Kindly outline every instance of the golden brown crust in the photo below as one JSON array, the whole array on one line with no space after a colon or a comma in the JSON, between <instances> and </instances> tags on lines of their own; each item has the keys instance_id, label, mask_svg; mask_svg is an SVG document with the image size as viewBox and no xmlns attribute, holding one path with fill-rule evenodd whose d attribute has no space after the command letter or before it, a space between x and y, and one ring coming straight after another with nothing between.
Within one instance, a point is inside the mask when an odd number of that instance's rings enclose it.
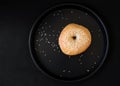
<instances>
[{"instance_id":1,"label":"golden brown crust","mask_svg":"<svg viewBox=\"0 0 120 86\"><path fill-rule=\"evenodd\" d=\"M86 50L88 50L86 49L90 46L91 42L91 35L88 29L85 27L84 26L72 23L70 24L68 24L62 31L59 37L59 44L60 48L64 54L69 55L76 55L80 54Z\"/></svg>"}]
</instances>

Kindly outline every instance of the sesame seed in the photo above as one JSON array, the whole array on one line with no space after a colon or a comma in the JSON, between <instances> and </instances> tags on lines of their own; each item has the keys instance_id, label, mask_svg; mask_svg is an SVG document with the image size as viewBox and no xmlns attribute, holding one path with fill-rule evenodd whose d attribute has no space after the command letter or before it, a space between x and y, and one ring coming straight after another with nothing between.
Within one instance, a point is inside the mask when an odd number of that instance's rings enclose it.
<instances>
[{"instance_id":1,"label":"sesame seed","mask_svg":"<svg viewBox=\"0 0 120 86\"><path fill-rule=\"evenodd\" d=\"M60 15L58 12L57 15Z\"/></svg>"},{"instance_id":2,"label":"sesame seed","mask_svg":"<svg viewBox=\"0 0 120 86\"><path fill-rule=\"evenodd\" d=\"M80 57L83 57L83 54L81 54Z\"/></svg>"},{"instance_id":3,"label":"sesame seed","mask_svg":"<svg viewBox=\"0 0 120 86\"><path fill-rule=\"evenodd\" d=\"M63 12L60 10L58 10L58 12Z\"/></svg>"},{"instance_id":4,"label":"sesame seed","mask_svg":"<svg viewBox=\"0 0 120 86\"><path fill-rule=\"evenodd\" d=\"M50 28L51 28L51 25L47 26Z\"/></svg>"},{"instance_id":5,"label":"sesame seed","mask_svg":"<svg viewBox=\"0 0 120 86\"><path fill-rule=\"evenodd\" d=\"M54 48L53 51L56 51Z\"/></svg>"},{"instance_id":6,"label":"sesame seed","mask_svg":"<svg viewBox=\"0 0 120 86\"><path fill-rule=\"evenodd\" d=\"M70 13L74 13L71 9Z\"/></svg>"},{"instance_id":7,"label":"sesame seed","mask_svg":"<svg viewBox=\"0 0 120 86\"><path fill-rule=\"evenodd\" d=\"M78 18L80 19L82 17L79 16Z\"/></svg>"},{"instance_id":8,"label":"sesame seed","mask_svg":"<svg viewBox=\"0 0 120 86\"><path fill-rule=\"evenodd\" d=\"M39 35L42 37L43 35L43 33Z\"/></svg>"},{"instance_id":9,"label":"sesame seed","mask_svg":"<svg viewBox=\"0 0 120 86\"><path fill-rule=\"evenodd\" d=\"M68 70L68 74L69 73L72 71Z\"/></svg>"},{"instance_id":10,"label":"sesame seed","mask_svg":"<svg viewBox=\"0 0 120 86\"><path fill-rule=\"evenodd\" d=\"M59 76L62 77L62 75Z\"/></svg>"},{"instance_id":11,"label":"sesame seed","mask_svg":"<svg viewBox=\"0 0 120 86\"><path fill-rule=\"evenodd\" d=\"M38 42L40 40L35 40Z\"/></svg>"},{"instance_id":12,"label":"sesame seed","mask_svg":"<svg viewBox=\"0 0 120 86\"><path fill-rule=\"evenodd\" d=\"M53 15L54 16L56 16L55 12Z\"/></svg>"},{"instance_id":13,"label":"sesame seed","mask_svg":"<svg viewBox=\"0 0 120 86\"><path fill-rule=\"evenodd\" d=\"M43 29L44 29L43 25L42 28Z\"/></svg>"},{"instance_id":14,"label":"sesame seed","mask_svg":"<svg viewBox=\"0 0 120 86\"><path fill-rule=\"evenodd\" d=\"M44 23L47 24L47 22Z\"/></svg>"},{"instance_id":15,"label":"sesame seed","mask_svg":"<svg viewBox=\"0 0 120 86\"><path fill-rule=\"evenodd\" d=\"M81 65L84 63L80 62L80 66Z\"/></svg>"},{"instance_id":16,"label":"sesame seed","mask_svg":"<svg viewBox=\"0 0 120 86\"><path fill-rule=\"evenodd\" d=\"M49 44L50 44L49 40L48 43Z\"/></svg>"},{"instance_id":17,"label":"sesame seed","mask_svg":"<svg viewBox=\"0 0 120 86\"><path fill-rule=\"evenodd\" d=\"M53 62L51 61L53 60L48 60L49 63Z\"/></svg>"},{"instance_id":18,"label":"sesame seed","mask_svg":"<svg viewBox=\"0 0 120 86\"><path fill-rule=\"evenodd\" d=\"M66 72L65 68L62 72Z\"/></svg>"},{"instance_id":19,"label":"sesame seed","mask_svg":"<svg viewBox=\"0 0 120 86\"><path fill-rule=\"evenodd\" d=\"M88 69L85 71L90 72L90 70Z\"/></svg>"},{"instance_id":20,"label":"sesame seed","mask_svg":"<svg viewBox=\"0 0 120 86\"><path fill-rule=\"evenodd\" d=\"M48 35L51 36L51 34Z\"/></svg>"},{"instance_id":21,"label":"sesame seed","mask_svg":"<svg viewBox=\"0 0 120 86\"><path fill-rule=\"evenodd\" d=\"M37 48L33 48L36 50L37 50Z\"/></svg>"},{"instance_id":22,"label":"sesame seed","mask_svg":"<svg viewBox=\"0 0 120 86\"><path fill-rule=\"evenodd\" d=\"M100 56L97 56L98 59Z\"/></svg>"},{"instance_id":23,"label":"sesame seed","mask_svg":"<svg viewBox=\"0 0 120 86\"><path fill-rule=\"evenodd\" d=\"M52 32L55 32L53 29Z\"/></svg>"},{"instance_id":24,"label":"sesame seed","mask_svg":"<svg viewBox=\"0 0 120 86\"><path fill-rule=\"evenodd\" d=\"M45 32L44 36L48 35L46 34Z\"/></svg>"},{"instance_id":25,"label":"sesame seed","mask_svg":"<svg viewBox=\"0 0 120 86\"><path fill-rule=\"evenodd\" d=\"M44 50L41 52L44 53Z\"/></svg>"},{"instance_id":26,"label":"sesame seed","mask_svg":"<svg viewBox=\"0 0 120 86\"><path fill-rule=\"evenodd\" d=\"M94 64L97 64L95 61Z\"/></svg>"},{"instance_id":27,"label":"sesame seed","mask_svg":"<svg viewBox=\"0 0 120 86\"><path fill-rule=\"evenodd\" d=\"M43 55L46 56L46 54Z\"/></svg>"},{"instance_id":28,"label":"sesame seed","mask_svg":"<svg viewBox=\"0 0 120 86\"><path fill-rule=\"evenodd\" d=\"M89 14L85 13L86 16Z\"/></svg>"}]
</instances>

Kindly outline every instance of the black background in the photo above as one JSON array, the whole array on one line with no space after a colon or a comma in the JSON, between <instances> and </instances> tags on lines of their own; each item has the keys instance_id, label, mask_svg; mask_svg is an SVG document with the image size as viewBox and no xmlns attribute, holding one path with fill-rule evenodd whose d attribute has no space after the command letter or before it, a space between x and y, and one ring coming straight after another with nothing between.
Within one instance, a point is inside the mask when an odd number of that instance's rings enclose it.
<instances>
[{"instance_id":1,"label":"black background","mask_svg":"<svg viewBox=\"0 0 120 86\"><path fill-rule=\"evenodd\" d=\"M73 2L73 0L60 0L62 1L56 0L42 0L44 1L34 2L1 2L0 0L0 86L120 86L120 78L119 80L120 74L120 55L119 51L120 45L119 47L120 42L119 40L120 32L119 23L120 16L119 9L120 7L119 2L115 1L95 0L77 0L79 1L74 0L74 2L79 3L86 6L90 8L98 14L104 22L107 28L109 34L110 44L109 52L107 58L105 62L101 68L95 75L84 81L80 82L70 83L58 81L50 78L41 73L34 65L30 56L28 45L29 32L30 32L32 25L38 16L47 8L58 3L67 2Z\"/></svg>"}]
</instances>

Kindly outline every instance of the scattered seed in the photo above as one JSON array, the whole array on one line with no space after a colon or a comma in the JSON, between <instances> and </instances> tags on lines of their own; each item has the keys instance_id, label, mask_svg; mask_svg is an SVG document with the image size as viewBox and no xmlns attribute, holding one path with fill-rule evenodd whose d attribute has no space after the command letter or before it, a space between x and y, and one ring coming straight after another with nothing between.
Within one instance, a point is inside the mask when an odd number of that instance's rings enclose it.
<instances>
[{"instance_id":1,"label":"scattered seed","mask_svg":"<svg viewBox=\"0 0 120 86\"><path fill-rule=\"evenodd\" d=\"M48 43L49 44L50 44L49 40Z\"/></svg>"},{"instance_id":2,"label":"scattered seed","mask_svg":"<svg viewBox=\"0 0 120 86\"><path fill-rule=\"evenodd\" d=\"M70 13L74 13L71 9Z\"/></svg>"},{"instance_id":3,"label":"scattered seed","mask_svg":"<svg viewBox=\"0 0 120 86\"><path fill-rule=\"evenodd\" d=\"M51 36L51 34L48 35Z\"/></svg>"},{"instance_id":4,"label":"scattered seed","mask_svg":"<svg viewBox=\"0 0 120 86\"><path fill-rule=\"evenodd\" d=\"M58 12L57 15L60 15Z\"/></svg>"},{"instance_id":5,"label":"scattered seed","mask_svg":"<svg viewBox=\"0 0 120 86\"><path fill-rule=\"evenodd\" d=\"M63 12L60 10L58 10L58 12Z\"/></svg>"},{"instance_id":6,"label":"scattered seed","mask_svg":"<svg viewBox=\"0 0 120 86\"><path fill-rule=\"evenodd\" d=\"M95 61L94 64L97 64Z\"/></svg>"},{"instance_id":7,"label":"scattered seed","mask_svg":"<svg viewBox=\"0 0 120 86\"><path fill-rule=\"evenodd\" d=\"M90 72L90 70L88 69L85 71Z\"/></svg>"},{"instance_id":8,"label":"scattered seed","mask_svg":"<svg viewBox=\"0 0 120 86\"><path fill-rule=\"evenodd\" d=\"M43 55L46 56L46 54Z\"/></svg>"},{"instance_id":9,"label":"scattered seed","mask_svg":"<svg viewBox=\"0 0 120 86\"><path fill-rule=\"evenodd\" d=\"M47 22L44 23L47 24Z\"/></svg>"},{"instance_id":10,"label":"scattered seed","mask_svg":"<svg viewBox=\"0 0 120 86\"><path fill-rule=\"evenodd\" d=\"M85 13L86 16L89 14Z\"/></svg>"},{"instance_id":11,"label":"scattered seed","mask_svg":"<svg viewBox=\"0 0 120 86\"><path fill-rule=\"evenodd\" d=\"M84 63L80 62L80 66L81 65Z\"/></svg>"},{"instance_id":12,"label":"scattered seed","mask_svg":"<svg viewBox=\"0 0 120 86\"><path fill-rule=\"evenodd\" d=\"M47 26L50 28L51 28L51 25Z\"/></svg>"},{"instance_id":13,"label":"scattered seed","mask_svg":"<svg viewBox=\"0 0 120 86\"><path fill-rule=\"evenodd\" d=\"M44 36L48 35L46 34L45 32Z\"/></svg>"},{"instance_id":14,"label":"scattered seed","mask_svg":"<svg viewBox=\"0 0 120 86\"><path fill-rule=\"evenodd\" d=\"M35 40L38 42L40 40Z\"/></svg>"},{"instance_id":15,"label":"scattered seed","mask_svg":"<svg viewBox=\"0 0 120 86\"><path fill-rule=\"evenodd\" d=\"M98 59L100 56L97 56Z\"/></svg>"},{"instance_id":16,"label":"scattered seed","mask_svg":"<svg viewBox=\"0 0 120 86\"><path fill-rule=\"evenodd\" d=\"M68 74L69 73L72 71L68 70Z\"/></svg>"},{"instance_id":17,"label":"scattered seed","mask_svg":"<svg viewBox=\"0 0 120 86\"><path fill-rule=\"evenodd\" d=\"M83 57L83 54L81 54L80 57Z\"/></svg>"},{"instance_id":18,"label":"scattered seed","mask_svg":"<svg viewBox=\"0 0 120 86\"><path fill-rule=\"evenodd\" d=\"M52 61L52 60L48 60L50 64Z\"/></svg>"},{"instance_id":19,"label":"scattered seed","mask_svg":"<svg viewBox=\"0 0 120 86\"><path fill-rule=\"evenodd\" d=\"M53 15L54 16L56 16L55 12Z\"/></svg>"},{"instance_id":20,"label":"scattered seed","mask_svg":"<svg viewBox=\"0 0 120 86\"><path fill-rule=\"evenodd\" d=\"M56 51L54 48L53 51Z\"/></svg>"},{"instance_id":21,"label":"scattered seed","mask_svg":"<svg viewBox=\"0 0 120 86\"><path fill-rule=\"evenodd\" d=\"M53 29L52 32L55 32Z\"/></svg>"},{"instance_id":22,"label":"scattered seed","mask_svg":"<svg viewBox=\"0 0 120 86\"><path fill-rule=\"evenodd\" d=\"M37 45L40 46L40 44Z\"/></svg>"},{"instance_id":23,"label":"scattered seed","mask_svg":"<svg viewBox=\"0 0 120 86\"><path fill-rule=\"evenodd\" d=\"M66 72L65 68L62 72Z\"/></svg>"},{"instance_id":24,"label":"scattered seed","mask_svg":"<svg viewBox=\"0 0 120 86\"><path fill-rule=\"evenodd\" d=\"M62 75L59 76L62 77Z\"/></svg>"},{"instance_id":25,"label":"scattered seed","mask_svg":"<svg viewBox=\"0 0 120 86\"><path fill-rule=\"evenodd\" d=\"M43 25L42 28L43 29L44 29Z\"/></svg>"},{"instance_id":26,"label":"scattered seed","mask_svg":"<svg viewBox=\"0 0 120 86\"><path fill-rule=\"evenodd\" d=\"M41 52L44 53L44 50Z\"/></svg>"}]
</instances>

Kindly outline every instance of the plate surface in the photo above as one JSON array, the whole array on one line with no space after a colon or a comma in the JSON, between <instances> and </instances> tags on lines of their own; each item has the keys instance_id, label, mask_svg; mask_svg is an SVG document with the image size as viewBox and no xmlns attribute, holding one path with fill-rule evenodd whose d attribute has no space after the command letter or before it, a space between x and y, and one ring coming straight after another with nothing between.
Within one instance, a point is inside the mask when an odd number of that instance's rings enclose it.
<instances>
[{"instance_id":1,"label":"plate surface","mask_svg":"<svg viewBox=\"0 0 120 86\"><path fill-rule=\"evenodd\" d=\"M61 4L48 9L40 16L34 24L30 34L29 44L30 50L32 56L31 56L37 68L45 74L55 79L57 79L67 81L71 81L82 80L87 78L90 76L91 76L100 68L104 61L106 57L108 49L108 35L105 27L101 20L94 12L87 8L83 6L76 4ZM58 40L60 33L65 26L70 23L74 23L78 24L83 25L88 28L91 33L92 37L92 42L89 48L84 53L74 56L68 56L62 53L62 52L59 47L58 42Z\"/></svg>"}]
</instances>

